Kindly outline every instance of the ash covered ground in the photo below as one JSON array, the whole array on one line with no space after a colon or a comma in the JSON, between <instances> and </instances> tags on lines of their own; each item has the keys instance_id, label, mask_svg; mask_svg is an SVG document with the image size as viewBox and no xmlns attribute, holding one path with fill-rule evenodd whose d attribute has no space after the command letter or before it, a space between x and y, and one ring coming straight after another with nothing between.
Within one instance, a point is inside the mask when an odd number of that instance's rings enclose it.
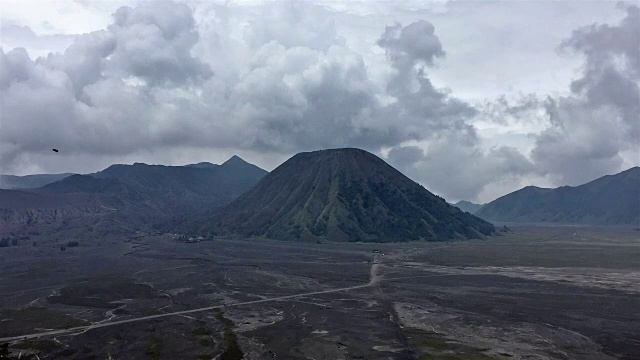
<instances>
[{"instance_id":1,"label":"ash covered ground","mask_svg":"<svg viewBox=\"0 0 640 360\"><path fill-rule=\"evenodd\" d=\"M485 240L438 243L304 243L242 239L216 239L194 243L177 242L171 235L136 235L128 238L96 239L80 236L79 246L60 250L60 240L38 234L27 244L0 249L0 358L29 359L364 359L634 359L640 352L640 232L623 227L530 226L511 226L514 232Z\"/></svg>"}]
</instances>

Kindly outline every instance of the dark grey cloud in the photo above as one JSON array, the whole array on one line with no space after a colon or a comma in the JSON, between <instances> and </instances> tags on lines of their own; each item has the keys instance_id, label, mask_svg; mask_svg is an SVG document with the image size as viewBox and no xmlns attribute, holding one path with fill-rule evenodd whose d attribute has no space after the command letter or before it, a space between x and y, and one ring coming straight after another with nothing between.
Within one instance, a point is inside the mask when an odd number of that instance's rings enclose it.
<instances>
[{"instance_id":1,"label":"dark grey cloud","mask_svg":"<svg viewBox=\"0 0 640 360\"><path fill-rule=\"evenodd\" d=\"M7 170L20 165L21 160L30 153L38 153L54 147L64 148L69 155L82 153L105 154L126 154L142 149L184 141L180 134L183 127L180 116L190 116L174 93L170 103L161 98L164 87L180 92L181 87L203 82L211 77L211 71L206 64L191 55L190 51L198 38L190 7L182 4L163 2L156 4L146 4L134 9L125 7L114 13L114 22L108 29L75 36L73 44L62 53L54 53L31 60L24 49L16 48L6 52L0 48L0 77L2 121L0 127L2 168Z\"/></svg>"},{"instance_id":2,"label":"dark grey cloud","mask_svg":"<svg viewBox=\"0 0 640 360\"><path fill-rule=\"evenodd\" d=\"M496 98L486 100L476 106L479 118L485 121L507 126L525 121L530 123L535 121L537 127L542 127L547 119L539 119L541 115L547 115L546 108L553 100L549 95L542 97L533 93L529 94L522 94L512 95L508 98L507 96L503 95Z\"/></svg>"},{"instance_id":3,"label":"dark grey cloud","mask_svg":"<svg viewBox=\"0 0 640 360\"><path fill-rule=\"evenodd\" d=\"M389 92L396 97L401 97L420 92L431 93L437 97L444 95L436 92L426 74L424 67L433 65L436 58L442 58L445 54L434 27L429 21L421 20L403 27L399 24L387 26L376 44L384 49L389 60L396 71L396 75L388 85Z\"/></svg>"},{"instance_id":4,"label":"dark grey cloud","mask_svg":"<svg viewBox=\"0 0 640 360\"><path fill-rule=\"evenodd\" d=\"M465 102L452 96L447 89L437 89L429 79L428 71L437 59L446 56L432 23L422 20L403 27L397 24L386 28L377 44L385 49L396 74L390 81L388 90L397 100L380 110L386 119L402 119L401 125L407 136L398 140L398 144L407 139L426 142L426 150L416 146L397 145L391 148L387 156L388 161L414 179L424 184L430 189L450 199L475 199L487 184L510 177L521 176L531 171L531 165L526 157L513 148L503 147L497 149L483 150L481 141L471 122L478 113L477 109Z\"/></svg>"},{"instance_id":5,"label":"dark grey cloud","mask_svg":"<svg viewBox=\"0 0 640 360\"><path fill-rule=\"evenodd\" d=\"M592 25L575 30L570 37L562 43L562 49L569 49L583 55L585 61L582 75L571 83L571 96L552 99L545 106L552 125L538 137L531 155L539 171L550 175L559 184L577 184L604 174L618 171L623 161L621 153L628 150L634 151L640 159L640 8L634 5L621 5L627 14L618 25Z\"/></svg>"},{"instance_id":6,"label":"dark grey cloud","mask_svg":"<svg viewBox=\"0 0 640 360\"><path fill-rule=\"evenodd\" d=\"M422 183L430 190L439 194L447 199L454 200L468 199L475 200L485 189L490 184L509 182L516 183L519 178L532 172L533 168L531 161L513 147L502 147L483 150L474 143L469 143L467 139L459 139L456 133L444 133L439 139L430 142L425 152L421 147L411 146L402 146L393 148L388 155L387 160L413 179Z\"/></svg>"},{"instance_id":7,"label":"dark grey cloud","mask_svg":"<svg viewBox=\"0 0 640 360\"><path fill-rule=\"evenodd\" d=\"M396 70L390 82L402 83L404 78L414 83L416 87L406 86L393 94L394 98L388 103L381 102L380 97L390 94L372 81L362 56L350 50L340 38L331 36L336 30L328 31L323 27L309 27L324 37L318 46L298 46L295 42L280 40L281 33L269 42L257 42L260 46L239 79L227 89L229 103L235 108L227 110L234 118L253 129L242 141L242 146L272 151L291 152L331 147L356 146L378 151L382 146L393 146L403 141L427 139L438 129L458 128L462 131L473 131L463 123L475 112L469 105L449 95L446 89L435 89L421 65L431 63L429 53L443 54L442 50L434 50L434 44L439 44L432 25L424 20L404 27L397 25L385 29L379 43L388 54L391 67ZM269 33L272 24L255 23L249 34ZM301 19L284 16L293 23L280 22L278 28L295 28ZM330 24L319 15L329 16L323 8L309 21ZM312 10L306 9L295 13L307 16ZM427 35L431 40L414 42ZM315 39L316 35L307 33L305 37ZM407 61L394 61L403 56ZM262 32L262 24L269 29Z\"/></svg>"},{"instance_id":8,"label":"dark grey cloud","mask_svg":"<svg viewBox=\"0 0 640 360\"><path fill-rule=\"evenodd\" d=\"M389 60L396 72L387 86L388 94L396 98L395 102L390 103L381 110L380 114L387 121L394 119L402 119L401 125L404 136L400 141L409 139L416 140L427 138L440 130L453 128L463 132L474 132L467 124L471 116L475 115L475 109L468 104L450 95L448 89L437 89L428 77L428 67L433 65L436 58L441 58L446 56L433 25L427 21L421 20L403 27L398 24L386 27L377 44L384 49Z\"/></svg>"},{"instance_id":9,"label":"dark grey cloud","mask_svg":"<svg viewBox=\"0 0 640 360\"><path fill-rule=\"evenodd\" d=\"M123 7L117 10L113 16L115 22L107 28L117 40L116 47L110 57L113 67L113 71L120 71L143 79L152 85L168 83L174 85L180 85L190 82L196 82L209 78L212 74L208 66L200 60L191 55L190 50L198 40L198 33L196 29L191 8L185 4L178 4L166 1L151 3L145 3L137 8Z\"/></svg>"},{"instance_id":10,"label":"dark grey cloud","mask_svg":"<svg viewBox=\"0 0 640 360\"><path fill-rule=\"evenodd\" d=\"M453 96L448 89L437 88L429 78L429 68L446 55L432 24L422 19L404 26L397 24L383 28L377 44L386 53L390 74L387 84L373 83L363 56L352 51L336 33L329 11L312 5L284 3L273 7L275 12L285 14L277 25L267 21L253 23L244 36L249 38L249 60L228 70L232 63L214 61L210 66L191 54L198 37L191 11L184 5L165 2L158 8L149 4L136 8L120 8L114 15L114 21L107 29L79 36L64 53L56 53L31 61L23 50L16 49L0 54L6 72L1 73L3 93L3 112L11 115L10 120L2 124L3 149L3 167L15 166L31 154L45 151L55 144L65 144L65 152L72 156L83 154L126 156L139 151L185 146L234 149L286 154L321 148L356 146L376 152L385 147L390 149L391 162L436 191L447 196L457 193L472 196L482 189L480 182L491 178L475 174L485 163L494 162L493 171L512 169L505 163L522 159L503 155L506 150L484 152L471 120L478 112L469 104ZM454 183L443 177L426 176L428 168L462 163L470 155L475 167ZM237 45L217 28L216 38L222 51L238 52ZM401 145L406 141L429 142L428 152ZM301 21L314 24L301 34L292 34L290 29L299 27ZM238 75L217 77L210 74L227 71ZM39 135L28 137L26 133L35 130ZM465 185L466 177L475 180Z\"/></svg>"},{"instance_id":11,"label":"dark grey cloud","mask_svg":"<svg viewBox=\"0 0 640 360\"><path fill-rule=\"evenodd\" d=\"M417 146L398 146L391 149L388 153L386 159L390 162L404 168L405 170L409 169L414 164L423 160L424 160L424 150Z\"/></svg>"},{"instance_id":12,"label":"dark grey cloud","mask_svg":"<svg viewBox=\"0 0 640 360\"><path fill-rule=\"evenodd\" d=\"M359 125L359 119L366 118L369 111L377 106L373 91L375 87L369 80L361 57L342 47L332 47L326 52L297 47L288 49L279 44L273 42L263 46L254 60L252 68L248 71L232 86L230 103L235 107L229 111L253 130L249 138L244 139L242 146L287 152L341 146L360 141L361 134L366 131L377 132L382 130L370 128L365 120Z\"/></svg>"},{"instance_id":13,"label":"dark grey cloud","mask_svg":"<svg viewBox=\"0 0 640 360\"><path fill-rule=\"evenodd\" d=\"M382 35L378 41L378 45L388 50L388 55L397 67L410 67L415 65L418 61L422 61L428 65L432 65L435 59L445 55L440 41L438 37L435 33L435 27L429 22L425 20L419 20L404 27L397 23L391 26L387 26Z\"/></svg>"},{"instance_id":14,"label":"dark grey cloud","mask_svg":"<svg viewBox=\"0 0 640 360\"><path fill-rule=\"evenodd\" d=\"M622 119L630 128L627 134L630 138L636 139L640 138L640 92L639 84L640 78L640 6L619 4L626 10L626 16L617 26L603 25L593 25L576 30L562 45L563 48L569 48L581 53L585 56L585 68L582 77L572 82L571 89L574 93L583 97L594 106L612 106L617 108Z\"/></svg>"},{"instance_id":15,"label":"dark grey cloud","mask_svg":"<svg viewBox=\"0 0 640 360\"><path fill-rule=\"evenodd\" d=\"M104 78L104 72L107 66L107 57L113 53L116 47L117 40L113 34L107 31L99 31L92 33L78 36L72 45L67 48L64 53L51 53L44 57L36 59L36 63L44 69L49 69L50 72L61 71L67 76L73 85L75 96L81 99L84 88L88 85L94 84L99 80Z\"/></svg>"},{"instance_id":16,"label":"dark grey cloud","mask_svg":"<svg viewBox=\"0 0 640 360\"><path fill-rule=\"evenodd\" d=\"M186 5L163 1L156 3L146 3L136 8L122 7L113 14L113 22L107 29L77 36L72 44L62 53L51 53L44 58L36 60L48 68L65 71L74 85L76 95L80 96L85 86L93 84L104 78L135 79L150 87L163 85L178 86L201 82L213 76L210 68L200 60L191 55L191 50L198 40L198 36L191 9Z\"/></svg>"},{"instance_id":17,"label":"dark grey cloud","mask_svg":"<svg viewBox=\"0 0 640 360\"><path fill-rule=\"evenodd\" d=\"M271 41L252 40L249 60L243 68L230 70L238 77L212 77L212 72L223 72L228 69L211 67L191 52L199 37L191 10L184 4L161 2L117 9L107 29L77 36L73 44L62 53L54 53L32 60L20 48L2 54L3 115L2 138L9 146L3 148L3 168L16 166L25 153L37 153L56 144L66 144L66 152L123 155L140 150L185 145L219 148L227 147L286 153L329 147L358 146L377 151L382 146L391 146L405 140L426 138L437 127L451 127L458 115L471 112L471 108L431 85L424 71L417 66L420 61L427 62L437 40L432 24L422 21L400 29L397 39L392 39L388 27L383 35L388 53L406 54L416 66L393 78L412 76L418 85L417 90L407 89L390 104L382 104L379 99L386 91L371 81L362 56L350 50L339 36L329 36L335 32L329 13L319 6L287 3L275 8L287 14L276 27L270 22L258 22L252 25L251 36L270 34ZM311 27L302 35L283 30L298 27L301 20L322 25ZM234 45L231 41L223 41L225 34L219 33L220 44ZM422 34L432 39L413 44Z\"/></svg>"},{"instance_id":18,"label":"dark grey cloud","mask_svg":"<svg viewBox=\"0 0 640 360\"><path fill-rule=\"evenodd\" d=\"M13 82L20 82L28 80L33 69L33 65L26 51L22 48L17 48L5 55L4 51L0 51L0 76L0 86L4 89L8 87Z\"/></svg>"},{"instance_id":19,"label":"dark grey cloud","mask_svg":"<svg viewBox=\"0 0 640 360\"><path fill-rule=\"evenodd\" d=\"M640 19L638 6L620 5L626 16L615 25L597 24L582 27L572 32L568 38L561 42L559 49L565 54L581 56L584 60L580 75L572 81L565 96L530 94L504 96L486 101L478 106L478 119L496 124L506 129L516 130L533 143L530 152L522 151L530 160L528 167L516 167L511 175L530 177L544 177L549 185L578 185L606 174L618 172L629 166L629 159L625 159L625 154L631 153L633 166L640 163L640 91L639 83Z\"/></svg>"},{"instance_id":20,"label":"dark grey cloud","mask_svg":"<svg viewBox=\"0 0 640 360\"><path fill-rule=\"evenodd\" d=\"M572 83L570 96L525 95L515 101L504 97L476 107L449 90L433 75L448 59L452 45L441 40L442 27L416 16L402 23L368 24L372 32L367 46L355 44L330 8L305 2L272 2L235 9L229 5L199 3L196 13L187 5L164 1L119 8L106 28L73 37L73 43L64 50L33 59L22 48L0 49L0 82L2 119L0 123L0 166L3 173L36 169L54 172L68 171L64 162L83 163L89 172L95 170L92 159L117 162L142 156L157 161L179 150L181 162L188 153L256 153L279 160L299 151L352 145L385 154L391 163L428 188L450 199L475 200L490 187L516 185L533 176L548 176L559 183L582 181L620 167L623 151L629 151L639 130L632 116L637 113L638 75L638 53L632 46L637 40L637 7L626 7L627 17L617 25L594 25L576 30L561 46L567 53L585 56L584 73ZM487 146L477 122L492 122L506 128L537 128L529 135L534 148L531 153L502 144ZM55 158L49 154L52 147L63 149Z\"/></svg>"}]
</instances>

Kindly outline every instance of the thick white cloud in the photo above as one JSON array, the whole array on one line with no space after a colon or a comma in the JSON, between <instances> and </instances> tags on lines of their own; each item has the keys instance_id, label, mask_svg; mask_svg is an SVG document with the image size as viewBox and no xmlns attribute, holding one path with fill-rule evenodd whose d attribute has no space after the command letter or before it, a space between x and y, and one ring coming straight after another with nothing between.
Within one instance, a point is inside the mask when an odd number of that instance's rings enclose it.
<instances>
[{"instance_id":1,"label":"thick white cloud","mask_svg":"<svg viewBox=\"0 0 640 360\"><path fill-rule=\"evenodd\" d=\"M629 150L637 153L636 164L640 161L640 7L627 5L625 18L617 25L593 25L577 29L563 44L563 48L568 48L584 55L585 61L583 72L571 85L571 95L552 100L547 107L552 126L545 130L537 139L532 155L539 171L547 173L560 184L578 184L587 179L618 171L623 163L622 153Z\"/></svg>"},{"instance_id":2,"label":"thick white cloud","mask_svg":"<svg viewBox=\"0 0 640 360\"><path fill-rule=\"evenodd\" d=\"M109 66L108 71L112 71L123 77L129 75L143 79L150 85L161 84L182 85L188 82L195 82L209 78L212 74L208 66L198 59L192 56L190 52L198 40L198 36L191 8L184 4L176 4L166 1L154 3L147 3L134 9L129 7L122 7L113 14L114 22L108 27L109 31L117 40L113 53L109 55Z\"/></svg>"},{"instance_id":3,"label":"thick white cloud","mask_svg":"<svg viewBox=\"0 0 640 360\"><path fill-rule=\"evenodd\" d=\"M428 185L429 189L438 193L447 199L455 200L466 199L476 199L490 184L500 184L508 190L515 190L521 177L532 172L532 164L524 155L511 147L505 147L495 148L484 151L473 142L468 139L459 139L456 134L444 132L439 138L429 142L425 150L418 146L399 146L390 150L387 159L410 177Z\"/></svg>"},{"instance_id":4,"label":"thick white cloud","mask_svg":"<svg viewBox=\"0 0 640 360\"><path fill-rule=\"evenodd\" d=\"M170 103L160 101L154 92L162 90L162 86L172 87L173 91L179 91L180 87L204 81L211 77L211 72L207 65L190 55L190 50L197 40L191 10L185 5L166 3L160 7L146 5L135 9L121 8L114 15L114 23L104 30L76 36L74 42L62 53L53 53L31 61L24 49L18 48L5 52L0 49L0 75L2 122L0 126L2 141L2 169L19 166L24 153L40 153L53 147L65 149L70 155L85 152L97 154L127 154L139 148L158 146L171 137L171 133L180 128L180 116L185 115L178 112L179 98L173 95ZM172 125L155 131L169 117Z\"/></svg>"},{"instance_id":5,"label":"thick white cloud","mask_svg":"<svg viewBox=\"0 0 640 360\"><path fill-rule=\"evenodd\" d=\"M472 134L488 129L504 131L501 137L515 141L502 141L503 145L497 145L494 141L487 149L486 133L483 141L467 136L460 140L450 136L438 141L432 141L419 148L425 154L418 158L414 149L410 158L399 156L407 151L396 153L397 148L390 150L389 159L417 179L449 198L489 200L520 185L527 179L539 185L575 185L640 164L640 8L632 5L620 5L626 16L616 25L589 25L575 30L559 47L564 52L571 51L584 57L584 64L578 77L570 85L565 96L539 95L516 96L515 101L500 97L477 106L478 114L473 122Z\"/></svg>"},{"instance_id":6,"label":"thick white cloud","mask_svg":"<svg viewBox=\"0 0 640 360\"><path fill-rule=\"evenodd\" d=\"M444 41L447 29L447 16L468 18L462 4L441 4L426 10L417 5L403 4L395 15L387 15L389 6L360 4L348 11L327 3L287 2L239 5L208 3L177 3L162 1L109 9L112 14L108 24L82 34L48 37L70 45L34 59L32 49L41 50L44 39L19 22L10 25L14 34L0 51L0 168L3 173L93 171L112 162L138 161L183 162L193 153L194 161L215 160L234 152L256 156L268 168L297 151L354 145L387 155L389 161L428 188L451 199L487 200L530 179L544 178L551 183L574 183L620 169L625 163L621 154L630 152L639 125L631 120L637 111L638 55L631 45L636 41L637 7L627 7L627 17L618 25L597 25L578 29L562 46L586 57L584 71L562 95L534 94L514 104L502 98L487 98L481 106L457 96L460 89L446 89L446 68L463 60L451 57L469 50L469 44ZM470 69L488 59L463 59ZM471 8L487 12L487 5L469 4ZM55 146L62 151L54 157L49 150ZM14 48L21 40L29 51Z\"/></svg>"},{"instance_id":7,"label":"thick white cloud","mask_svg":"<svg viewBox=\"0 0 640 360\"><path fill-rule=\"evenodd\" d=\"M332 46L338 44L343 44L345 40L338 36L335 25L335 21L331 13L323 7L300 5L293 1L267 3L259 7L259 15L251 20L245 32L244 37L250 47L257 48L274 41L287 48L304 47L325 52Z\"/></svg>"}]
</instances>

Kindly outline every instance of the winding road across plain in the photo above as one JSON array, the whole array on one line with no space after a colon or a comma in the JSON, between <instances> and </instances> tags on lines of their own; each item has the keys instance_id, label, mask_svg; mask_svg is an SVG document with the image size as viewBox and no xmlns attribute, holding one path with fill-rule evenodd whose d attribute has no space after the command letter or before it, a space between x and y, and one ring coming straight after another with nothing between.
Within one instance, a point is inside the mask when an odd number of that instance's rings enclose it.
<instances>
[{"instance_id":1,"label":"winding road across plain","mask_svg":"<svg viewBox=\"0 0 640 360\"><path fill-rule=\"evenodd\" d=\"M265 299L218 305L187 310L152 315L140 317L93 324L63 329L28 334L17 336L0 338L0 342L8 342L32 339L50 336L61 335L65 335L77 333L83 333L95 329L125 324L150 320L172 316L189 314L213 310L250 305L282 300L292 299L309 296L341 292L365 288L378 284L382 280L378 272L380 264L375 261L371 266L369 282L365 284L347 287L331 289L305 293L282 296Z\"/></svg>"}]
</instances>

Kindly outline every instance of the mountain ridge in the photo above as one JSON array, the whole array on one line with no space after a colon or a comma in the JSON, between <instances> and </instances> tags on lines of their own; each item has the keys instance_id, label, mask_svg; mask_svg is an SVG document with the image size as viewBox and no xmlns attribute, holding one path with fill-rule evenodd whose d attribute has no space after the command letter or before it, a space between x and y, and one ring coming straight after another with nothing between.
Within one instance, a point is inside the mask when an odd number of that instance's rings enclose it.
<instances>
[{"instance_id":1,"label":"mountain ridge","mask_svg":"<svg viewBox=\"0 0 640 360\"><path fill-rule=\"evenodd\" d=\"M556 188L543 188L532 186L528 186L499 198L483 206L476 214L485 219L493 221L514 222L539 222L577 224L617 225L640 225L640 167L633 167L617 174L603 176L587 183L576 186L563 186Z\"/></svg>"},{"instance_id":2,"label":"mountain ridge","mask_svg":"<svg viewBox=\"0 0 640 360\"><path fill-rule=\"evenodd\" d=\"M0 189L31 189L38 188L53 182L61 180L69 176L74 175L73 173L61 173L59 174L34 174L21 176L13 175L0 175Z\"/></svg>"},{"instance_id":3,"label":"mountain ridge","mask_svg":"<svg viewBox=\"0 0 640 360\"><path fill-rule=\"evenodd\" d=\"M115 219L120 223L140 227L156 226L175 217L196 212L203 208L218 207L231 201L258 182L267 172L249 163L237 161L230 165L217 165L211 168L197 168L181 166L150 165L142 163L135 163L131 165L114 164L99 172L86 175L75 174L35 189L29 189L28 193L16 193L9 190L0 193L0 204L6 220L16 224L22 221L27 224L43 221L50 224L67 222L72 218L76 223L87 224L96 222L86 214ZM19 207L8 206L9 203L15 203L15 199L24 199L24 204Z\"/></svg>"},{"instance_id":4,"label":"mountain ridge","mask_svg":"<svg viewBox=\"0 0 640 360\"><path fill-rule=\"evenodd\" d=\"M463 211L468 212L472 214L474 214L483 206L482 204L478 204L471 202L463 200L461 200L454 204L453 205L457 207Z\"/></svg>"},{"instance_id":5,"label":"mountain ridge","mask_svg":"<svg viewBox=\"0 0 640 360\"><path fill-rule=\"evenodd\" d=\"M341 241L381 241L434 240L480 238L495 233L493 225L451 206L443 199L429 192L373 154L360 149L343 148L300 153L295 155L266 176L251 189L222 209L215 220L209 221L199 227L200 231L218 234L232 234L246 236L261 236L283 240L330 239Z\"/></svg>"}]
</instances>

